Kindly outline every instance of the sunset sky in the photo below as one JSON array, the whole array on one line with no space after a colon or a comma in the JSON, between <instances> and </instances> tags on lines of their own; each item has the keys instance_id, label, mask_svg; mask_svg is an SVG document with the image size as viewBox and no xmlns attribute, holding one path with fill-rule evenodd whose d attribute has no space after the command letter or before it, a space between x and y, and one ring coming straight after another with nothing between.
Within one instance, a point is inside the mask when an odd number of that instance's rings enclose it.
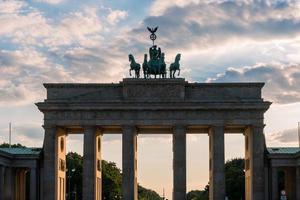
<instances>
[{"instance_id":1,"label":"sunset sky","mask_svg":"<svg viewBox=\"0 0 300 200\"><path fill-rule=\"evenodd\" d=\"M132 0L34 0L28 1L0 0L0 143L8 141L8 123L13 122L13 143L21 143L27 146L42 146L43 138L43 117L34 104L45 99L45 90L42 83L47 82L118 82L128 76L128 54L132 53L138 62L142 62L144 54L152 44L146 27L159 26L157 43L165 54L167 65L171 63L177 53L182 53L181 60L182 77L191 82L266 82L263 92L263 99L274 102L265 116L265 133L268 146L297 146L297 123L300 119L300 4L298 0ZM172 183L172 135L138 135L138 180L141 185L156 190L159 194L165 187L167 196L171 199ZM188 190L201 189L208 183L208 135L188 135ZM121 135L104 135L103 158L115 162L121 168ZM244 156L243 135L226 135L226 159ZM82 153L82 135L73 135L69 138L68 149Z\"/></svg>"}]
</instances>

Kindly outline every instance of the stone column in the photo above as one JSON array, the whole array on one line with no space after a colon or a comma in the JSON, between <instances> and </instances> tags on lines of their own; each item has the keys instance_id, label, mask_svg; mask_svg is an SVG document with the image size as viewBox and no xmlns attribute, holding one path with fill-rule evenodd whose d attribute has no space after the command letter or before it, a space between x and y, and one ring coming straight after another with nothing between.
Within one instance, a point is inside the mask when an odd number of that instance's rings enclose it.
<instances>
[{"instance_id":1,"label":"stone column","mask_svg":"<svg viewBox=\"0 0 300 200\"><path fill-rule=\"evenodd\" d=\"M44 127L45 131L44 140L44 164L43 162L44 170L44 174L43 181L44 179L43 186L43 200L54 200L57 198L55 197L56 193L56 150L55 146L56 142L56 127L54 126L49 126L45 125Z\"/></svg>"},{"instance_id":2,"label":"stone column","mask_svg":"<svg viewBox=\"0 0 300 200\"><path fill-rule=\"evenodd\" d=\"M300 168L298 165L296 168L296 200L300 200Z\"/></svg>"},{"instance_id":3,"label":"stone column","mask_svg":"<svg viewBox=\"0 0 300 200\"><path fill-rule=\"evenodd\" d=\"M285 170L285 190L287 194L287 198L290 199L296 199L296 172L294 167L286 167Z\"/></svg>"},{"instance_id":4,"label":"stone column","mask_svg":"<svg viewBox=\"0 0 300 200\"><path fill-rule=\"evenodd\" d=\"M19 172L19 190L17 192L19 196L19 197L15 199L17 200L25 200L26 194L26 175L27 171L25 169L21 169Z\"/></svg>"},{"instance_id":5,"label":"stone column","mask_svg":"<svg viewBox=\"0 0 300 200\"><path fill-rule=\"evenodd\" d=\"M100 197L101 191L101 160L99 156L100 154L101 147L99 142L101 142L101 138L99 136L99 131L96 126L91 126L87 127L84 127L84 150L83 173L83 199L88 200L101 200L101 195Z\"/></svg>"},{"instance_id":6,"label":"stone column","mask_svg":"<svg viewBox=\"0 0 300 200\"><path fill-rule=\"evenodd\" d=\"M31 168L30 171L30 200L36 200L37 198L37 172L36 168Z\"/></svg>"},{"instance_id":7,"label":"stone column","mask_svg":"<svg viewBox=\"0 0 300 200\"><path fill-rule=\"evenodd\" d=\"M178 125L174 127L173 128L173 200L185 200L186 198L186 130L185 126Z\"/></svg>"},{"instance_id":8,"label":"stone column","mask_svg":"<svg viewBox=\"0 0 300 200\"><path fill-rule=\"evenodd\" d=\"M210 155L209 166L210 170L209 175L210 175L209 184L209 199L212 200L224 200L225 198L225 174L224 141L224 126L222 125L215 125L217 126L212 126L209 131L209 145Z\"/></svg>"},{"instance_id":9,"label":"stone column","mask_svg":"<svg viewBox=\"0 0 300 200\"><path fill-rule=\"evenodd\" d=\"M102 159L101 152L102 140L101 142L102 136L102 131L99 129L96 130L95 145L95 167L96 165L95 183L96 189L95 187L96 196L96 200L101 200L102 198L102 165L101 161Z\"/></svg>"},{"instance_id":10,"label":"stone column","mask_svg":"<svg viewBox=\"0 0 300 200\"><path fill-rule=\"evenodd\" d=\"M248 139L247 140L248 151L246 151L246 159L248 159L248 165L249 169L246 169L246 200L264 200L265 195L264 165L265 140L263 130L264 125L254 125L246 128L245 134Z\"/></svg>"},{"instance_id":11,"label":"stone column","mask_svg":"<svg viewBox=\"0 0 300 200\"><path fill-rule=\"evenodd\" d=\"M5 189L4 191L5 181L5 168L4 166L0 166L0 200L4 200L4 195L5 195L4 193Z\"/></svg>"},{"instance_id":12,"label":"stone column","mask_svg":"<svg viewBox=\"0 0 300 200\"><path fill-rule=\"evenodd\" d=\"M5 177L6 175L5 182L5 199L14 199L13 194L14 190L13 185L14 187L13 182L13 171L11 167L7 167L5 171Z\"/></svg>"},{"instance_id":13,"label":"stone column","mask_svg":"<svg viewBox=\"0 0 300 200\"><path fill-rule=\"evenodd\" d=\"M272 180L271 178L272 184L272 193L271 191L272 196L272 200L278 200L279 198L278 183L278 168L276 167L272 167Z\"/></svg>"},{"instance_id":14,"label":"stone column","mask_svg":"<svg viewBox=\"0 0 300 200\"><path fill-rule=\"evenodd\" d=\"M122 181L122 186L123 200L138 200L137 185L137 132L135 127L133 126L123 126L122 129L123 134L122 137L122 172L123 170L122 176L123 174Z\"/></svg>"}]
</instances>

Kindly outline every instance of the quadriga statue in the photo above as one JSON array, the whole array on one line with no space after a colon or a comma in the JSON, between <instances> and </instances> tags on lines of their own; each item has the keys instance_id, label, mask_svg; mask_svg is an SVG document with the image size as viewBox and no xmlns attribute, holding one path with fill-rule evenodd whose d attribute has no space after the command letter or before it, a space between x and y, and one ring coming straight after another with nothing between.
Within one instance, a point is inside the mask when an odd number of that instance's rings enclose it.
<instances>
[{"instance_id":1,"label":"quadriga statue","mask_svg":"<svg viewBox=\"0 0 300 200\"><path fill-rule=\"evenodd\" d=\"M151 78L152 74L156 79L158 75L161 78L167 78L166 66L165 59L165 54L162 52L160 47L156 48L158 47L153 43L156 39L156 37L155 33L158 29L158 27L152 28L147 27L147 28L151 34L149 39L151 39L153 44L149 49L149 62L148 59L148 55L144 53L144 61L142 67L144 78ZM175 62L171 64L169 68L170 74L170 78L175 78L175 74L177 70L178 72L178 77L180 74L180 66L179 62L180 60L181 54L177 54L175 58ZM130 65L130 69L129 72L131 77L131 71L134 70L135 72L135 78L139 78L140 76L140 68L141 68L140 64L135 61L134 57L131 53L129 56Z\"/></svg>"}]
</instances>

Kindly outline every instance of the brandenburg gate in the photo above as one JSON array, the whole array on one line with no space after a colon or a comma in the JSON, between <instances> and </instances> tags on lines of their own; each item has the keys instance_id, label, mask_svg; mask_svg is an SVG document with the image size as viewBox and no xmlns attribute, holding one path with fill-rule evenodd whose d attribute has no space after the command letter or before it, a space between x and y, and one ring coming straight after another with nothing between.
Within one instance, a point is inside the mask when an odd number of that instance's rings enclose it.
<instances>
[{"instance_id":1,"label":"brandenburg gate","mask_svg":"<svg viewBox=\"0 0 300 200\"><path fill-rule=\"evenodd\" d=\"M130 63L130 76L133 69L135 73L135 78L127 78L116 84L66 84L62 83L44 84L47 91L47 99L43 102L37 103L38 109L44 113L44 160L42 170L42 192L44 200L65 200L66 187L66 135L74 133L84 133L83 190L83 200L101 200L102 196L101 173L101 138L103 134L116 133L122 133L122 200L137 200L137 135L155 133L172 134L173 138L173 200L186 200L186 134L209 134L209 200L225 200L224 133L240 133L245 135L245 182L246 200L262 200L267 199L267 193L265 156L264 121L264 112L269 108L270 104L262 99L261 94L263 83L189 83L182 78L175 78L177 70L179 76L181 54L176 55L175 62L170 64L169 71L170 78L167 78L167 73L164 52L154 44L158 27L154 28L147 27L151 34L150 38L153 44L149 49L149 61L146 53L144 57L144 62L142 66L136 62L132 53L128 56ZM145 77L140 78L141 68Z\"/></svg>"},{"instance_id":2,"label":"brandenburg gate","mask_svg":"<svg viewBox=\"0 0 300 200\"><path fill-rule=\"evenodd\" d=\"M267 190L265 172L266 168L264 154L265 149L264 130L264 112L270 107L270 102L264 101L261 96L262 83L190 83L181 78L143 79L125 78L121 82L113 84L69 84L57 83L44 85L47 90L47 99L43 102L37 103L38 109L44 113L44 126L45 130L42 175L42 192L44 200L64 200L66 191L66 135L74 133L84 133L83 200L101 200L101 138L103 134L122 133L122 200L137 200L137 134L143 134L156 133L171 134L173 138L173 200L186 200L186 134L209 134L209 200L225 200L224 133L239 133L245 135L245 177L246 200L264 200ZM202 159L200 154L198 159Z\"/></svg>"}]
</instances>

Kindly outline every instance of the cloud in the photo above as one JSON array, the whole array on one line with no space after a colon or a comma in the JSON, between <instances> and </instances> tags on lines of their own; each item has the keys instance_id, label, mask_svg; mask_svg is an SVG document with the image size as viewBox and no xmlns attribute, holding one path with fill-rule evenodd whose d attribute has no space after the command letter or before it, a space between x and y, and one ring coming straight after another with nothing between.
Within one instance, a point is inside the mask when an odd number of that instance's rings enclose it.
<instances>
[{"instance_id":1,"label":"cloud","mask_svg":"<svg viewBox=\"0 0 300 200\"><path fill-rule=\"evenodd\" d=\"M236 41L250 40L264 42L272 40L292 39L300 36L300 9L297 3L293 1L286 1L284 5L279 3L270 3L263 0L261 1L218 1L208 3L207 1L189 2L188 4L180 5L169 4L168 9L158 15L150 16L144 19L141 27L134 29L133 33L142 35L145 26L159 26L159 39L161 43L169 48L182 49L205 49L217 46L222 46L224 43Z\"/></svg>"},{"instance_id":2,"label":"cloud","mask_svg":"<svg viewBox=\"0 0 300 200\"><path fill-rule=\"evenodd\" d=\"M51 4L58 4L64 1L65 0L34 0L35 2L39 2Z\"/></svg>"},{"instance_id":3,"label":"cloud","mask_svg":"<svg viewBox=\"0 0 300 200\"><path fill-rule=\"evenodd\" d=\"M216 77L208 78L206 82L265 82L266 84L263 90L263 97L267 100L282 104L288 103L299 102L300 100L300 72L299 74L300 65L293 65L271 64L265 64L264 63L251 66L240 68L229 68L223 73L217 74Z\"/></svg>"},{"instance_id":4,"label":"cloud","mask_svg":"<svg viewBox=\"0 0 300 200\"><path fill-rule=\"evenodd\" d=\"M7 1L1 0L0 3L0 14L3 15L17 12L20 9L25 5L26 5L26 3L22 1Z\"/></svg>"},{"instance_id":5,"label":"cloud","mask_svg":"<svg viewBox=\"0 0 300 200\"><path fill-rule=\"evenodd\" d=\"M121 10L110 10L110 12L107 17L107 21L112 25L113 25L117 24L120 20L125 19L128 15L129 14L125 11Z\"/></svg>"},{"instance_id":6,"label":"cloud","mask_svg":"<svg viewBox=\"0 0 300 200\"><path fill-rule=\"evenodd\" d=\"M72 78L64 68L60 65L54 63L49 60L43 53L39 52L35 49L25 49L14 51L0 50L0 63L1 69L0 74L2 78L0 81L0 106L20 105L24 105L30 103L40 100L45 96L45 92L42 85L43 82L60 81L72 80Z\"/></svg>"},{"instance_id":7,"label":"cloud","mask_svg":"<svg viewBox=\"0 0 300 200\"><path fill-rule=\"evenodd\" d=\"M115 46L110 43L103 45L101 33L104 31L102 22L98 14L97 8L90 8L86 7L79 11L70 12L63 15L59 21L47 18L39 11L31 7L26 3L7 3L6 0L0 9L9 8L10 11L5 14L0 14L0 22L4 28L0 30L0 36L2 36L2 41L9 41L14 44L17 48L8 48L7 51L5 45L0 52L0 75L2 78L0 81L0 106L15 106L24 105L42 100L45 96L45 92L42 83L47 82L97 82L101 77L101 82L107 82L118 81L123 76L126 59L117 59L121 57L126 58L126 55L120 54L120 50Z\"/></svg>"},{"instance_id":8,"label":"cloud","mask_svg":"<svg viewBox=\"0 0 300 200\"><path fill-rule=\"evenodd\" d=\"M272 142L287 143L298 143L298 131L295 127L295 129L286 129L277 133L274 133L269 136L269 138Z\"/></svg>"},{"instance_id":9,"label":"cloud","mask_svg":"<svg viewBox=\"0 0 300 200\"><path fill-rule=\"evenodd\" d=\"M103 26L101 21L97 14L97 9L93 8L85 8L83 11L73 12L62 18L60 23L56 25L52 25L51 30L48 36L44 40L45 45L48 46L71 45L77 44L83 46L99 45L101 38L100 34L103 30Z\"/></svg>"},{"instance_id":10,"label":"cloud","mask_svg":"<svg viewBox=\"0 0 300 200\"><path fill-rule=\"evenodd\" d=\"M0 30L1 41L10 42L17 48L4 48L0 52L0 61L1 69L0 74L3 78L0 82L0 106L29 104L44 98L45 94L42 82L99 82L109 82L118 81L127 74L128 61L127 54L132 52L136 57L137 61L140 62L149 45L148 34L145 29L145 25L160 25L158 41L167 52L166 60L168 64L172 61L177 51L184 51L187 55L194 47L198 51L211 49L210 53L215 55L214 51L225 48L224 42L229 41L242 44L247 41L255 40L262 43L270 42L282 38L289 40L290 46L298 35L299 10L291 0L283 4L273 4L244 1L222 1L218 2L200 1L177 2L175 6L170 6L159 15L146 17L140 25L136 28L113 26L129 14L125 11L99 7L85 7L52 18L25 2L20 3L5 1L0 10L8 11L0 14L0 22L4 28ZM286 85L281 86L273 80L271 86L276 87L271 93L266 90L267 97L272 97L276 102L285 103L298 101L300 91L295 87L297 75L296 71L280 77L284 80L286 75L294 81L286 80L282 82ZM299 47L295 47L281 52L288 55L296 61L299 57L295 51ZM183 72L197 72L200 59L195 63L183 68ZM275 74L281 67L270 67ZM224 69L222 62L218 62L223 68L218 68L214 73ZM247 72L242 79L247 81L249 77ZM256 80L264 81L266 77L261 77ZM239 55L239 60L244 59L244 55ZM208 77L203 75L202 80ZM289 52L293 52L292 56Z\"/></svg>"},{"instance_id":11,"label":"cloud","mask_svg":"<svg viewBox=\"0 0 300 200\"><path fill-rule=\"evenodd\" d=\"M0 9L1 10L9 9L3 13L0 12L0 24L4 27L0 30L0 36L10 39L13 43L24 46L33 45L43 47L55 47L65 45L71 45L78 44L84 46L94 44L98 44L101 39L100 34L103 29L102 23L97 14L97 9L92 7L86 7L79 11L71 12L61 16L58 21L50 18L46 18L42 12L26 3L18 3L11 1L15 3L9 3L9 1L5 1Z\"/></svg>"},{"instance_id":12,"label":"cloud","mask_svg":"<svg viewBox=\"0 0 300 200\"><path fill-rule=\"evenodd\" d=\"M21 125L13 126L12 129L12 143L19 143L25 145L29 147L41 147L44 136L44 131L40 124L19 124ZM3 141L3 142L7 142L8 136L6 137L4 136L8 135L8 129L6 128L2 129L0 129L0 136L1 134L0 140L2 137Z\"/></svg>"}]
</instances>

